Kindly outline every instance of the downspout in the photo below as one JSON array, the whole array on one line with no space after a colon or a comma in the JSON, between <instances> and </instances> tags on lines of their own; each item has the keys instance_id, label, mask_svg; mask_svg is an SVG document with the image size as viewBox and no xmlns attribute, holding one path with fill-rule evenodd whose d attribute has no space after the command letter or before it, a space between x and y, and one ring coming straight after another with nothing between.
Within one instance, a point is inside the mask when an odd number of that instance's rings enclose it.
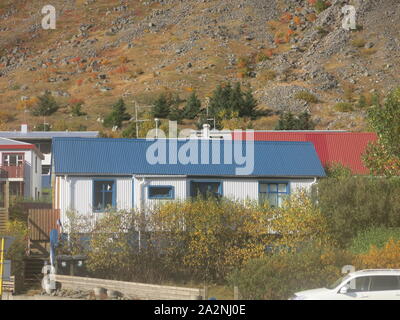
<instances>
[{"instance_id":1,"label":"downspout","mask_svg":"<svg viewBox=\"0 0 400 320\"><path fill-rule=\"evenodd\" d=\"M314 181L311 183L310 188L310 189L312 193L312 189L314 185L318 185L317 181L317 177L314 177ZM318 204L318 187L316 190L316 204Z\"/></svg>"},{"instance_id":2,"label":"downspout","mask_svg":"<svg viewBox=\"0 0 400 320\"><path fill-rule=\"evenodd\" d=\"M140 182L139 180L139 192L138 196L139 200L138 204L138 208L140 216L141 217L143 217L144 213L145 205L144 207L143 186L145 184L145 180L144 176ZM138 239L139 253L141 250L141 237L142 225L142 221L138 221L140 222L139 226L138 235Z\"/></svg>"}]
</instances>

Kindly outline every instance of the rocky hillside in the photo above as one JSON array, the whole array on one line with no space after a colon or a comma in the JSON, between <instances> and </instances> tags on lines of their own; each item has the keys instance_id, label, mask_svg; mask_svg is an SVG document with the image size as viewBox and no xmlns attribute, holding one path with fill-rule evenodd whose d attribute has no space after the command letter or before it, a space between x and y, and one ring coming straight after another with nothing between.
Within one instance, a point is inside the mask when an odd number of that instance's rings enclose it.
<instances>
[{"instance_id":1,"label":"rocky hillside","mask_svg":"<svg viewBox=\"0 0 400 320\"><path fill-rule=\"evenodd\" d=\"M56 30L43 30L41 8L50 1L0 0L0 121L2 129L16 129L21 122L26 121L33 125L45 121L51 123L54 129L76 129L80 124L90 129L101 129L100 119L110 110L110 106L120 97L124 97L132 114L134 100L141 105L149 105L160 92L167 91L178 93L185 99L194 89L205 103L218 83L239 81L252 88L261 108L276 112L286 110L297 112L309 109L319 129L365 129L365 110L377 91L382 98L388 90L398 85L400 44L398 34L400 19L400 2L396 0L332 0L324 11L315 6L316 0L164 0L132 1L98 0L50 0L57 11ZM50 91L62 107L53 115L45 119L34 117L28 112L30 100L46 91ZM355 5L357 12L357 30L347 31L342 28L342 7L347 4ZM277 115L257 119L254 123L255 129L271 129L275 124ZM72 117L69 106L77 101L84 101L86 116Z\"/></svg>"}]
</instances>

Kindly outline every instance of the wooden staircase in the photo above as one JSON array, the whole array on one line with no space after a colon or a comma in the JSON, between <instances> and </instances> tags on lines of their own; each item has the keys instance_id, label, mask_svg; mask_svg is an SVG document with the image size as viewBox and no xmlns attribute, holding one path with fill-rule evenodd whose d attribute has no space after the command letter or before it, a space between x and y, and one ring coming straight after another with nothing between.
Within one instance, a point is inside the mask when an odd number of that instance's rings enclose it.
<instances>
[{"instance_id":1,"label":"wooden staircase","mask_svg":"<svg viewBox=\"0 0 400 320\"><path fill-rule=\"evenodd\" d=\"M9 219L9 213L7 208L0 208L0 234L2 234L6 232L7 227L7 223Z\"/></svg>"},{"instance_id":2,"label":"wooden staircase","mask_svg":"<svg viewBox=\"0 0 400 320\"><path fill-rule=\"evenodd\" d=\"M3 182L2 183L2 188L1 188L3 193L4 199L0 208L0 234L4 233L6 231L7 227L7 223L9 219L9 181L7 180Z\"/></svg>"},{"instance_id":3,"label":"wooden staircase","mask_svg":"<svg viewBox=\"0 0 400 320\"><path fill-rule=\"evenodd\" d=\"M27 289L34 287L38 287L41 283L43 277L42 270L45 261L49 261L47 260L49 259L43 256L27 256L24 260L24 288Z\"/></svg>"}]
</instances>

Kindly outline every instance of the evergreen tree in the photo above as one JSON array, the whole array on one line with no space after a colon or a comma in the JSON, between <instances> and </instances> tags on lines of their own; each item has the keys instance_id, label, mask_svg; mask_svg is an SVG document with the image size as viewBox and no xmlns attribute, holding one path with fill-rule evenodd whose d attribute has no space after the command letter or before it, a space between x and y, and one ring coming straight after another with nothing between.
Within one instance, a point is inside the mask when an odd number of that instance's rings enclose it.
<instances>
[{"instance_id":1,"label":"evergreen tree","mask_svg":"<svg viewBox=\"0 0 400 320\"><path fill-rule=\"evenodd\" d=\"M152 112L153 117L158 118L167 118L169 114L170 111L171 101L168 100L165 94L161 94L158 98L154 103L152 107Z\"/></svg>"},{"instance_id":2,"label":"evergreen tree","mask_svg":"<svg viewBox=\"0 0 400 320\"><path fill-rule=\"evenodd\" d=\"M248 117L254 119L256 118L257 114L256 108L257 106L257 102L252 93L250 89L244 93L244 98L243 105L239 113L240 118L241 117Z\"/></svg>"},{"instance_id":3,"label":"evergreen tree","mask_svg":"<svg viewBox=\"0 0 400 320\"><path fill-rule=\"evenodd\" d=\"M306 110L305 112L301 113L297 116L296 116L291 112L284 112L284 113L280 115L280 118L276 127L275 130L314 130L315 126L314 122L312 121L310 113L309 114Z\"/></svg>"},{"instance_id":4,"label":"evergreen tree","mask_svg":"<svg viewBox=\"0 0 400 320\"><path fill-rule=\"evenodd\" d=\"M173 104L170 108L169 114L168 115L168 119L172 121L177 121L178 123L182 123L181 122L184 117L184 111L181 110L177 104Z\"/></svg>"},{"instance_id":5,"label":"evergreen tree","mask_svg":"<svg viewBox=\"0 0 400 320\"><path fill-rule=\"evenodd\" d=\"M212 116L217 116L218 113L223 110L229 110L230 108L230 101L231 91L232 89L230 84L229 84L224 87L220 85L218 85L216 89L214 91L212 96L210 100L209 108L209 115Z\"/></svg>"},{"instance_id":6,"label":"evergreen tree","mask_svg":"<svg viewBox=\"0 0 400 320\"><path fill-rule=\"evenodd\" d=\"M217 116L222 113L225 114L229 114L238 113L238 117L247 117L256 118L257 114L255 109L257 106L257 102L254 98L250 89L244 93L239 82L232 87L230 83L223 87L219 85L214 92L210 102L209 109L209 115L213 116Z\"/></svg>"},{"instance_id":7,"label":"evergreen tree","mask_svg":"<svg viewBox=\"0 0 400 320\"><path fill-rule=\"evenodd\" d=\"M47 92L43 95L38 97L38 103L36 107L32 109L32 114L35 116L49 116L56 112L57 111L59 107L53 96L48 92Z\"/></svg>"},{"instance_id":8,"label":"evergreen tree","mask_svg":"<svg viewBox=\"0 0 400 320\"><path fill-rule=\"evenodd\" d=\"M116 126L118 129L122 127L122 122L130 119L130 115L126 112L126 108L124 100L120 98L115 105L113 105L111 113L104 119L104 126L109 128L114 127Z\"/></svg>"},{"instance_id":9,"label":"evergreen tree","mask_svg":"<svg viewBox=\"0 0 400 320\"><path fill-rule=\"evenodd\" d=\"M237 82L234 87L235 88L230 88L229 97L229 103L228 110L233 112L237 112L241 118L241 116L242 110L245 102L243 97L243 93L239 82Z\"/></svg>"},{"instance_id":10,"label":"evergreen tree","mask_svg":"<svg viewBox=\"0 0 400 320\"><path fill-rule=\"evenodd\" d=\"M298 129L296 130L314 130L315 128L315 124L312 120L311 118L311 114L307 111L303 111L298 117Z\"/></svg>"},{"instance_id":11,"label":"evergreen tree","mask_svg":"<svg viewBox=\"0 0 400 320\"><path fill-rule=\"evenodd\" d=\"M184 118L189 119L194 119L200 113L201 109L201 103L197 96L195 92L193 92L190 96L187 102L183 112L184 116Z\"/></svg>"}]
</instances>

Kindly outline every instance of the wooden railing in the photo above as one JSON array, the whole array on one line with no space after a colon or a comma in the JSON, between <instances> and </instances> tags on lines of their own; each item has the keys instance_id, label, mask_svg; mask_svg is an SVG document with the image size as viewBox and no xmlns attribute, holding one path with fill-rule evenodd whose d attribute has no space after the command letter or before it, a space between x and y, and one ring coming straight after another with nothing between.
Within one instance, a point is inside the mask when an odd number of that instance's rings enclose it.
<instances>
[{"instance_id":1,"label":"wooden railing","mask_svg":"<svg viewBox=\"0 0 400 320\"><path fill-rule=\"evenodd\" d=\"M1 165L0 168L0 178L24 178L24 172L25 162L24 164L16 166L9 166Z\"/></svg>"}]
</instances>

